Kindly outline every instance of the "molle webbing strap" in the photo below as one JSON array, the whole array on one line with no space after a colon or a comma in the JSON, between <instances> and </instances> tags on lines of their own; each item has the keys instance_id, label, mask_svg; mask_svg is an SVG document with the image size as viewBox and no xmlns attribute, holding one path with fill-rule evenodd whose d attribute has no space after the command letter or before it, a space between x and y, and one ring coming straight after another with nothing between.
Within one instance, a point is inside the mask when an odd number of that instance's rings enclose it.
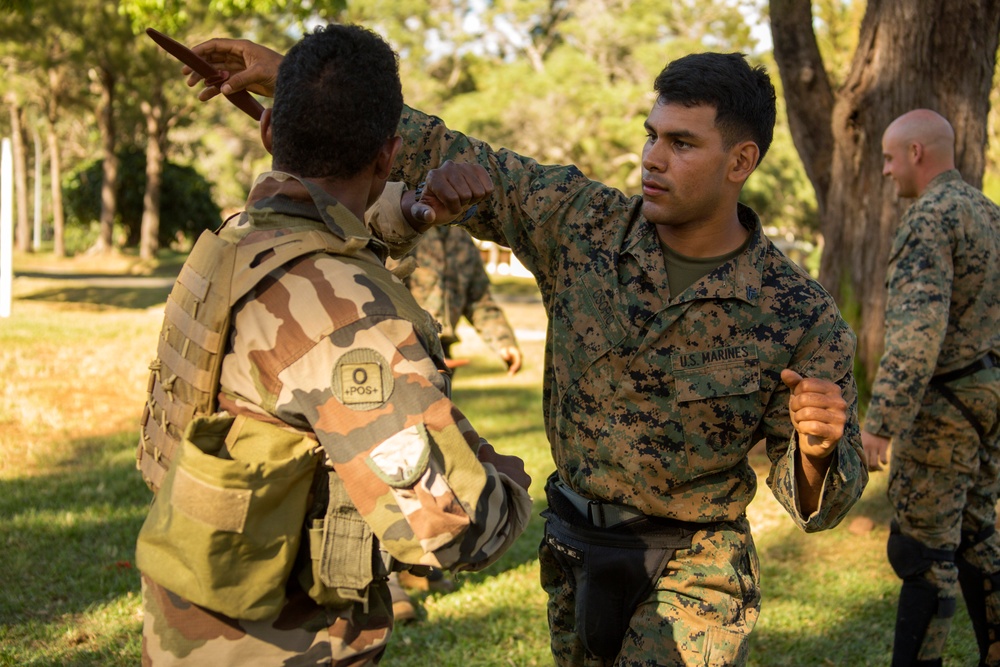
<instances>
[{"instance_id":1,"label":"molle webbing strap","mask_svg":"<svg viewBox=\"0 0 1000 667\"><path fill-rule=\"evenodd\" d=\"M199 414L211 414L215 408L216 387L229 315L229 292L236 254L234 245L210 232L204 232L197 241L167 299L156 359L151 365L151 382L141 426L141 438L138 453L138 466L147 482L154 490L159 487L190 418Z\"/></svg>"},{"instance_id":2,"label":"molle webbing strap","mask_svg":"<svg viewBox=\"0 0 1000 667\"><path fill-rule=\"evenodd\" d=\"M152 489L158 489L188 423L196 416L215 413L223 357L228 336L231 307L271 272L294 259L317 252L376 257L357 239L342 240L325 231L309 228L241 244L243 231L224 228L222 236L206 231L199 238L168 297L156 358L150 366L151 373L146 404L141 421L141 436L137 454L137 466Z\"/></svg>"}]
</instances>

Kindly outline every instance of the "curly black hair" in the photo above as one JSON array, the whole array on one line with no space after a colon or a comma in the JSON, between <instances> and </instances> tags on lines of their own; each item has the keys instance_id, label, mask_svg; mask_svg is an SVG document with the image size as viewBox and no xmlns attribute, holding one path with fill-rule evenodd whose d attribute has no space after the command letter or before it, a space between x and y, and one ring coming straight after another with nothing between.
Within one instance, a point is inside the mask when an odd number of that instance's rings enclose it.
<instances>
[{"instance_id":1,"label":"curly black hair","mask_svg":"<svg viewBox=\"0 0 1000 667\"><path fill-rule=\"evenodd\" d=\"M709 53L690 54L669 63L656 78L654 87L659 103L689 106L710 105L716 108L716 125L728 150L739 141L751 140L758 145L761 161L771 144L776 115L776 94L765 67L752 67L741 53Z\"/></svg>"},{"instance_id":2,"label":"curly black hair","mask_svg":"<svg viewBox=\"0 0 1000 667\"><path fill-rule=\"evenodd\" d=\"M397 56L384 39L368 29L353 25L330 24L305 35L285 56L277 74L271 124L273 168L308 178L346 178L355 175L372 162L385 141L395 134L403 104Z\"/></svg>"}]
</instances>

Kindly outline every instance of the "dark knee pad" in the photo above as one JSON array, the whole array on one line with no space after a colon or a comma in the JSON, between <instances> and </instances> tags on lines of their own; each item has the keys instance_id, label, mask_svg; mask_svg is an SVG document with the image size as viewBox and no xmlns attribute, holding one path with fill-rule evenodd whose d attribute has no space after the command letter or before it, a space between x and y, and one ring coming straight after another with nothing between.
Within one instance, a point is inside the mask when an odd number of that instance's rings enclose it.
<instances>
[{"instance_id":1,"label":"dark knee pad","mask_svg":"<svg viewBox=\"0 0 1000 667\"><path fill-rule=\"evenodd\" d=\"M937 549L926 546L917 539L901 533L897 524L893 521L887 544L887 557L892 568L901 579L906 580L926 572L936 562L954 562L955 555L954 551L946 549Z\"/></svg>"}]
</instances>

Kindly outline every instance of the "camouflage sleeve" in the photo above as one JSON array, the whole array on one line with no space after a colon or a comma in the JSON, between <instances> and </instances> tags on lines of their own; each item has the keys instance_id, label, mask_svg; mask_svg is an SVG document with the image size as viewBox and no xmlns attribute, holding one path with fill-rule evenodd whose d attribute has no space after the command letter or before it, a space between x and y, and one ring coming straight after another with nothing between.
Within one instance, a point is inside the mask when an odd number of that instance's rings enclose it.
<instances>
[{"instance_id":1,"label":"camouflage sleeve","mask_svg":"<svg viewBox=\"0 0 1000 667\"><path fill-rule=\"evenodd\" d=\"M951 241L932 208L923 208L918 200L907 214L894 240L888 266L884 350L872 388L872 396L866 416L865 430L886 437L899 436L910 428L920 407L927 386L935 370L947 330L952 291L953 271Z\"/></svg>"},{"instance_id":2,"label":"camouflage sleeve","mask_svg":"<svg viewBox=\"0 0 1000 667\"><path fill-rule=\"evenodd\" d=\"M372 233L389 247L390 256L395 259L399 259L410 251L421 237L406 223L401 210L401 195L407 189L405 184L401 182L388 182L379 198L366 212L365 221Z\"/></svg>"},{"instance_id":3,"label":"camouflage sleeve","mask_svg":"<svg viewBox=\"0 0 1000 667\"><path fill-rule=\"evenodd\" d=\"M792 364L792 369L806 377L820 377L836 382L849 406L844 433L834 453L823 484L818 508L811 516L803 516L799 508L795 469L795 458L797 454L797 435L791 424L788 404L790 392L784 384L772 395L765 419L767 434L767 452L772 465L766 482L776 498L798 526L809 533L836 527L861 496L869 477L864 461L858 418L858 393L852 370L856 337L846 322L838 315L833 327L825 327L815 343L815 350L804 359Z\"/></svg>"},{"instance_id":4,"label":"camouflage sleeve","mask_svg":"<svg viewBox=\"0 0 1000 667\"><path fill-rule=\"evenodd\" d=\"M394 294L383 291L362 266L322 256L292 266L285 277L241 306L235 322L242 348L234 356L247 366L237 375L254 379L254 388L241 387L242 397L290 425L315 432L357 509L385 548L400 561L454 569L479 569L494 561L525 528L532 505L525 491L476 457L480 437L444 392L445 383L410 321L400 317Z\"/></svg>"},{"instance_id":5,"label":"camouflage sleeve","mask_svg":"<svg viewBox=\"0 0 1000 667\"><path fill-rule=\"evenodd\" d=\"M466 298L462 314L466 317L486 344L497 353L504 348L517 346L516 337L503 311L492 296L490 280L477 248L468 234L462 232L457 241L457 247L453 249L449 248L449 257L454 263L454 271L463 275L468 282Z\"/></svg>"},{"instance_id":6,"label":"camouflage sleeve","mask_svg":"<svg viewBox=\"0 0 1000 667\"><path fill-rule=\"evenodd\" d=\"M564 227L568 219L584 220L577 209L589 205L601 191L611 196L621 196L617 191L588 179L574 166L546 166L506 149L495 150L486 143L450 129L438 119L405 106L398 130L404 142L390 177L413 186L426 178L427 172L449 159L459 162L478 162L489 171L495 187L493 196L477 205L476 215L464 224L474 236L510 247L521 262L537 279L543 294L550 291L554 265L563 249L565 236L572 233Z\"/></svg>"}]
</instances>

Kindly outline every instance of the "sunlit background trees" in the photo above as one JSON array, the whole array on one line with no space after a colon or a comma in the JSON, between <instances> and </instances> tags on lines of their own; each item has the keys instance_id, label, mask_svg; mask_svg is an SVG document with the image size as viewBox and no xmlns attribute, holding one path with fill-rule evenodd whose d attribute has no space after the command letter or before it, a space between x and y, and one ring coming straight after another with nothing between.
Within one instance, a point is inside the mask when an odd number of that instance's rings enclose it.
<instances>
[{"instance_id":1,"label":"sunlit background trees","mask_svg":"<svg viewBox=\"0 0 1000 667\"><path fill-rule=\"evenodd\" d=\"M0 115L0 136L14 137L16 248L21 252L81 253L130 252L151 261L165 245L182 244L242 206L254 176L269 164L252 120L221 100L202 105L185 85L178 65L142 33L151 26L192 45L212 36L246 37L283 51L314 24L333 21L362 23L384 35L398 49L407 103L443 117L453 127L549 163L575 163L590 176L634 194L639 190L643 120L653 101L652 79L668 60L696 50L741 51L768 68L779 91L779 119L772 150L745 188L743 199L760 213L773 238L823 280L857 324L867 327L860 353L862 365L870 363L881 339L881 266L900 209L879 182L881 127L911 102L959 115L960 169L996 200L1000 194L1000 148L994 139L1000 128L990 105L999 95L992 81L1000 22L1000 0L869 0L517 0L213 0L205 4L170 0L0 0L0 94L7 111Z\"/></svg>"}]
</instances>

